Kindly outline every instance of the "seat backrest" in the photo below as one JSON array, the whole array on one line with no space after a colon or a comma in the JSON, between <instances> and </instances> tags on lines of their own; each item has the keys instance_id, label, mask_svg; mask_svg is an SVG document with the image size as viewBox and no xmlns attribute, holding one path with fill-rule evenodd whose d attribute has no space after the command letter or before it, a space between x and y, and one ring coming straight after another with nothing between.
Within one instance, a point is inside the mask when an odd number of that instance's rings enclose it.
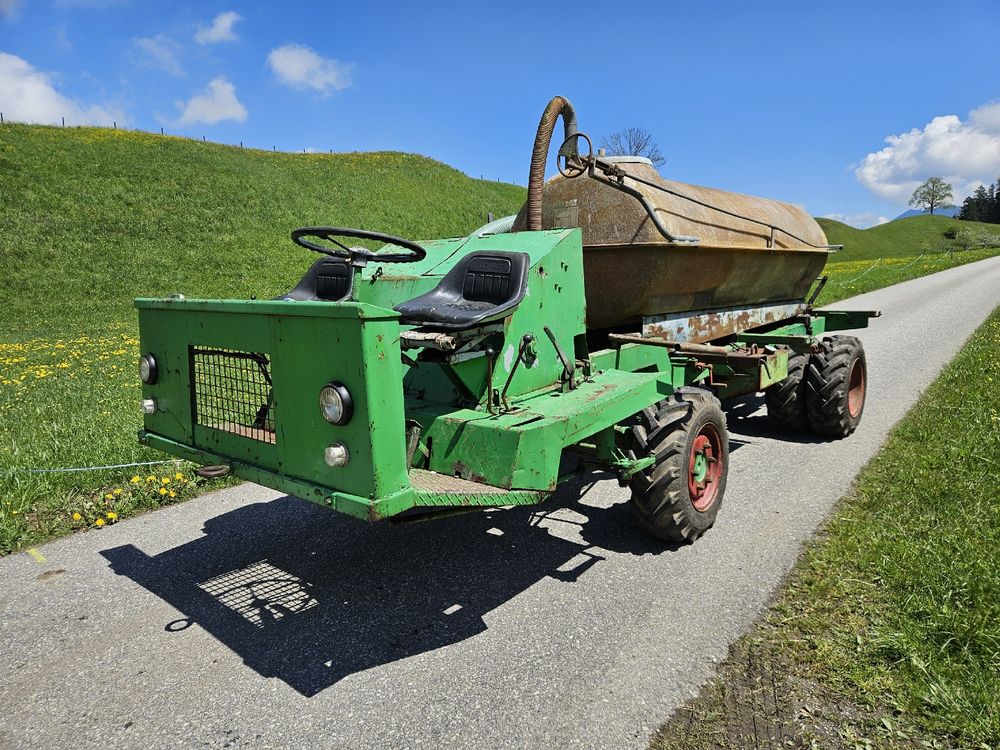
<instances>
[{"instance_id":1,"label":"seat backrest","mask_svg":"<svg viewBox=\"0 0 1000 750\"><path fill-rule=\"evenodd\" d=\"M352 268L347 264L340 261L334 261L328 262L324 260L317 270L315 290L317 297L322 300L338 301L344 299L350 294L353 277Z\"/></svg>"},{"instance_id":2,"label":"seat backrest","mask_svg":"<svg viewBox=\"0 0 1000 750\"><path fill-rule=\"evenodd\" d=\"M326 257L315 262L292 290L276 299L302 301L342 301L350 296L353 284L353 268L343 260Z\"/></svg>"},{"instance_id":3,"label":"seat backrest","mask_svg":"<svg viewBox=\"0 0 1000 750\"><path fill-rule=\"evenodd\" d=\"M406 325L417 325L439 330L462 330L498 320L509 314L520 303L526 292L531 261L528 253L504 251L480 251L470 253L457 262L441 279L433 289L413 299L400 303L394 307Z\"/></svg>"},{"instance_id":4,"label":"seat backrest","mask_svg":"<svg viewBox=\"0 0 1000 750\"><path fill-rule=\"evenodd\" d=\"M507 301L511 290L512 262L510 258L495 256L477 256L470 259L466 267L463 288L463 296L466 300L475 301L483 301L497 304Z\"/></svg>"}]
</instances>

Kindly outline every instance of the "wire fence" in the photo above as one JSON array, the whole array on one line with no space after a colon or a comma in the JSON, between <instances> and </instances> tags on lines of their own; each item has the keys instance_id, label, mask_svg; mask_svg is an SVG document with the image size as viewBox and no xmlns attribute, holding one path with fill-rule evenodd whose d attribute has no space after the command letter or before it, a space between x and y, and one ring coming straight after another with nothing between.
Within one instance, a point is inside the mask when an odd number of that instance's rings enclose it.
<instances>
[{"instance_id":1,"label":"wire fence","mask_svg":"<svg viewBox=\"0 0 1000 750\"><path fill-rule=\"evenodd\" d=\"M182 463L180 459L163 460L95 466L73 467L44 468L13 467L0 470L0 474L40 474L71 473L93 471L115 470L123 468L169 464L174 464L178 465Z\"/></svg>"},{"instance_id":2,"label":"wire fence","mask_svg":"<svg viewBox=\"0 0 1000 750\"><path fill-rule=\"evenodd\" d=\"M927 260L933 260L935 256L942 256L947 255L950 259L957 250L954 248L950 247L939 251L930 251L926 250L922 252L915 258L905 265L898 268L887 268L886 270L892 275L898 275L910 268L930 254L931 257ZM845 280L832 280L828 283L835 285L849 285L854 283L864 277L888 259L882 257L875 261L875 263L853 278ZM967 248L966 251L978 249L976 248Z\"/></svg>"},{"instance_id":3,"label":"wire fence","mask_svg":"<svg viewBox=\"0 0 1000 750\"><path fill-rule=\"evenodd\" d=\"M185 134L169 132L162 126L155 130L148 130L140 128L118 128L117 121L112 120L112 126L91 124L67 124L64 116L60 118L60 122L36 123L22 123L21 121L6 119L4 113L0 110L0 124L34 124L54 127L85 128L102 128L125 132L145 133L152 135L189 140L194 142L209 143L205 135L198 137ZM212 140L212 144L246 150L293 154L357 154L363 152L353 151L336 151L332 148L320 149L309 147L298 148L289 150L284 148L279 152L275 144L269 149L264 146L247 145L241 140L236 143L230 143ZM509 180L498 178L487 178L484 173L480 173L479 180L523 186L515 180ZM476 179L474 175L464 172L469 178Z\"/></svg>"}]
</instances>

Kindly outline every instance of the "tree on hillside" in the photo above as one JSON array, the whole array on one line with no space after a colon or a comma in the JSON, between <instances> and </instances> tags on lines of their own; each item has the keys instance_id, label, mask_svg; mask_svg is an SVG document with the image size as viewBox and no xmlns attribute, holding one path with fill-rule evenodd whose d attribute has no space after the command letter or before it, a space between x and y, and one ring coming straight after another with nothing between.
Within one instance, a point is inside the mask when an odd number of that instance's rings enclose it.
<instances>
[{"instance_id":1,"label":"tree on hillside","mask_svg":"<svg viewBox=\"0 0 1000 750\"><path fill-rule=\"evenodd\" d=\"M923 208L933 214L935 208L951 205L953 200L952 186L944 181L939 177L932 177L916 188L909 202L910 206Z\"/></svg>"},{"instance_id":2,"label":"tree on hillside","mask_svg":"<svg viewBox=\"0 0 1000 750\"><path fill-rule=\"evenodd\" d=\"M608 155L624 155L641 156L649 159L655 167L661 165L667 161L650 133L641 127L630 127L623 130L614 132L602 138L599 147L604 149Z\"/></svg>"},{"instance_id":3,"label":"tree on hillside","mask_svg":"<svg viewBox=\"0 0 1000 750\"><path fill-rule=\"evenodd\" d=\"M980 186L968 197L964 200L957 218L970 221L993 223L1000 223L1000 177L994 185Z\"/></svg>"}]
</instances>

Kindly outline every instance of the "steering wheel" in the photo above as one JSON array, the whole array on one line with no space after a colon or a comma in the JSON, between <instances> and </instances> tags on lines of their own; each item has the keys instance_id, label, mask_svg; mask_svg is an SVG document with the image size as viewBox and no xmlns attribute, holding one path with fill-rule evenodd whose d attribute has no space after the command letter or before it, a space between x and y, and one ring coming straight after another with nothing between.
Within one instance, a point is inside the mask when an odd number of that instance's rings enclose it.
<instances>
[{"instance_id":1,"label":"steering wheel","mask_svg":"<svg viewBox=\"0 0 1000 750\"><path fill-rule=\"evenodd\" d=\"M556 158L557 169L562 176L568 179L572 179L578 177L586 172L593 159L593 145L591 139L584 132L577 132L568 136L561 145ZM584 158L579 154L577 139L585 139L587 146L587 154Z\"/></svg>"},{"instance_id":2,"label":"steering wheel","mask_svg":"<svg viewBox=\"0 0 1000 750\"><path fill-rule=\"evenodd\" d=\"M359 260L365 262L372 260L393 263L420 262L426 255L426 250L415 242L391 235L361 229L338 227L302 227L292 231L291 236L292 241L304 248L333 257L345 258L351 261ZM346 237L371 240L399 247L409 251L405 253L376 253L361 247L349 247L338 241L335 237ZM336 248L305 239L312 238L333 243Z\"/></svg>"}]
</instances>

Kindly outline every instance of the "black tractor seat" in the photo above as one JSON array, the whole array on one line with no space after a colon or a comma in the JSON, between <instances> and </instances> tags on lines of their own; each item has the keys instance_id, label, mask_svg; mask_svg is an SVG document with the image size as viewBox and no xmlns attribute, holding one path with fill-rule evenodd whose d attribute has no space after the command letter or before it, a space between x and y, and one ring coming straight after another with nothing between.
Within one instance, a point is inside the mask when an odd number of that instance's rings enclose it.
<instances>
[{"instance_id":1,"label":"black tractor seat","mask_svg":"<svg viewBox=\"0 0 1000 750\"><path fill-rule=\"evenodd\" d=\"M275 298L279 300L310 301L343 301L350 296L353 284L353 269L346 261L334 258L326 257L315 262L292 290L286 294Z\"/></svg>"},{"instance_id":2,"label":"black tractor seat","mask_svg":"<svg viewBox=\"0 0 1000 750\"><path fill-rule=\"evenodd\" d=\"M401 314L401 323L441 330L461 330L499 320L507 316L522 300L526 291L530 259L527 253L493 251L469 253L450 270L431 291L398 305L394 309Z\"/></svg>"}]
</instances>

